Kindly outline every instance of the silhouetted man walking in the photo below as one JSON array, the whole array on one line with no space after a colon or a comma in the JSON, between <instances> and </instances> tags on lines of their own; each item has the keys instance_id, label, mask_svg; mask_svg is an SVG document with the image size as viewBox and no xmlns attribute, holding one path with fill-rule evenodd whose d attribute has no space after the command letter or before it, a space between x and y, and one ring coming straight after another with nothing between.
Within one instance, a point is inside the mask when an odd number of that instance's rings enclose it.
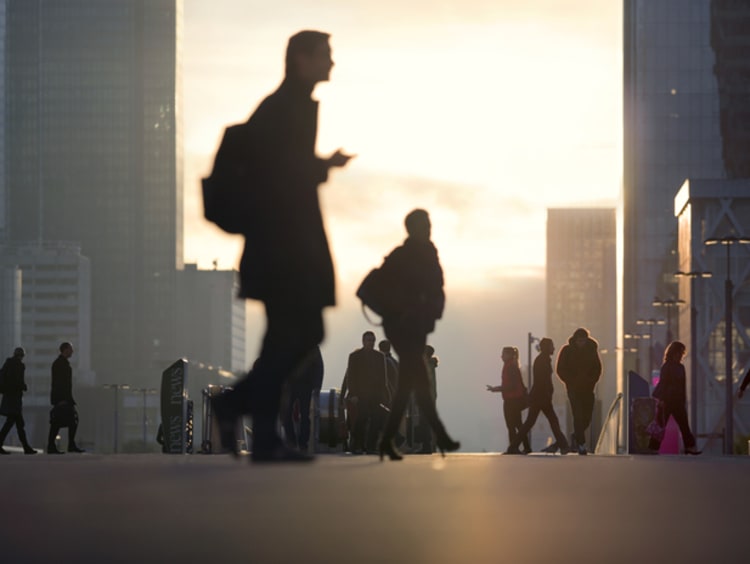
<instances>
[{"instance_id":1,"label":"silhouetted man walking","mask_svg":"<svg viewBox=\"0 0 750 564\"><path fill-rule=\"evenodd\" d=\"M262 102L246 124L237 127L237 145L247 189L242 196L246 198L247 222L244 232L246 242L240 266L241 297L263 301L268 323L261 353L254 370L229 393L214 400L224 448L236 449L235 432L237 419L246 412L253 416L252 461L303 461L311 458L284 445L276 430L283 384L294 373L301 373L315 355L315 349L324 337L322 308L335 305L333 267L320 209L317 191L319 184L326 181L331 168L345 166L351 157L339 151L324 160L315 155L318 112L318 103L310 97L317 82L327 81L333 64L328 34L317 31L301 31L289 39L286 55L286 76L279 88Z\"/></svg>"},{"instance_id":2,"label":"silhouetted man walking","mask_svg":"<svg viewBox=\"0 0 750 564\"><path fill-rule=\"evenodd\" d=\"M36 454L36 450L32 448L28 442L25 430L25 423L22 413L22 397L27 388L24 377L25 373L25 366L22 361L25 355L24 348L18 347L14 350L13 356L6 360L0 372L0 393L4 394L0 407L0 415L6 415L6 420L0 432L0 454L10 454L3 447L4 441L14 424L25 454L31 455Z\"/></svg>"},{"instance_id":3,"label":"silhouetted man walking","mask_svg":"<svg viewBox=\"0 0 750 564\"><path fill-rule=\"evenodd\" d=\"M55 440L60 429L64 427L68 427L68 452L85 452L79 448L75 441L78 424L78 415L75 401L72 394L72 369L69 360L74 351L72 344L64 341L59 348L60 354L53 363L51 369L51 403L53 407L50 418L50 428L47 449L47 454L64 454L56 448Z\"/></svg>"},{"instance_id":4,"label":"silhouetted man walking","mask_svg":"<svg viewBox=\"0 0 750 564\"><path fill-rule=\"evenodd\" d=\"M352 430L351 443L352 452L358 454L365 450L371 453L375 453L377 446L377 440L384 421L386 412L383 406L390 403L387 386L388 382L388 362L383 353L375 349L376 335L371 331L366 331L362 336L362 347L354 351L349 355L345 379L345 386L348 391L347 404L354 404L356 412Z\"/></svg>"},{"instance_id":5,"label":"silhouetted man walking","mask_svg":"<svg viewBox=\"0 0 750 564\"><path fill-rule=\"evenodd\" d=\"M566 385L568 397L570 402L574 425L574 448L577 448L579 454L583 455L587 454L585 443L585 432L590 425L592 417L594 404L594 389L601 375L602 367L598 351L598 342L590 337L587 329L579 328L574 333L567 344L562 347L558 356L556 370L559 377Z\"/></svg>"}]
</instances>

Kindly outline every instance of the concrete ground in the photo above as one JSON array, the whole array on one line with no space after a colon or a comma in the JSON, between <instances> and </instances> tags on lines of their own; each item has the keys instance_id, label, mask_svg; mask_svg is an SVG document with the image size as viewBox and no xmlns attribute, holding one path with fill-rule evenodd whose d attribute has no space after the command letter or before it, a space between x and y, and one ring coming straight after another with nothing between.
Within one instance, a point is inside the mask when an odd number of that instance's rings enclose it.
<instances>
[{"instance_id":1,"label":"concrete ground","mask_svg":"<svg viewBox=\"0 0 750 564\"><path fill-rule=\"evenodd\" d=\"M321 455L312 465L254 465L225 456L114 455L12 456L0 457L0 561L9 564L35 563L274 562L558 563L737 563L750 561L750 457L617 456L538 455L514 456L471 454L412 456L401 462L382 462L372 456Z\"/></svg>"}]
</instances>

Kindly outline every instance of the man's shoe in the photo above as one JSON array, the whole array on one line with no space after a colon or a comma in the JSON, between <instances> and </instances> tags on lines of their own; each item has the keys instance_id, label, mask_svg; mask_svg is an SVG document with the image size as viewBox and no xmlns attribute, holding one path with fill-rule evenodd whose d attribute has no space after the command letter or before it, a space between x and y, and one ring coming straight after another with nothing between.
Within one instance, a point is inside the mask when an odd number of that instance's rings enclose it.
<instances>
[{"instance_id":1,"label":"man's shoe","mask_svg":"<svg viewBox=\"0 0 750 564\"><path fill-rule=\"evenodd\" d=\"M691 455L699 455L703 452L699 450L695 447L690 447L685 449L685 453Z\"/></svg>"},{"instance_id":2,"label":"man's shoe","mask_svg":"<svg viewBox=\"0 0 750 564\"><path fill-rule=\"evenodd\" d=\"M5 450L1 445L0 448L0 455L9 455L10 453L10 452Z\"/></svg>"},{"instance_id":3,"label":"man's shoe","mask_svg":"<svg viewBox=\"0 0 750 564\"><path fill-rule=\"evenodd\" d=\"M32 455L37 454L37 451L33 448L29 446L24 446L24 454L28 455Z\"/></svg>"},{"instance_id":4,"label":"man's shoe","mask_svg":"<svg viewBox=\"0 0 750 564\"><path fill-rule=\"evenodd\" d=\"M567 455L570 451L570 449L568 445L562 445L564 446L560 446L559 450L561 455Z\"/></svg>"},{"instance_id":5,"label":"man's shoe","mask_svg":"<svg viewBox=\"0 0 750 564\"><path fill-rule=\"evenodd\" d=\"M311 455L289 447L283 444L275 447L269 450L263 450L259 451L253 450L250 458L253 463L306 463L314 461L315 457Z\"/></svg>"},{"instance_id":6,"label":"man's shoe","mask_svg":"<svg viewBox=\"0 0 750 564\"><path fill-rule=\"evenodd\" d=\"M78 453L84 453L85 451L86 450L79 448L77 445L73 444L75 445L70 445L67 450L67 452Z\"/></svg>"},{"instance_id":7,"label":"man's shoe","mask_svg":"<svg viewBox=\"0 0 750 564\"><path fill-rule=\"evenodd\" d=\"M579 455L587 455L587 450L585 446L586 445L578 445L578 446L577 450Z\"/></svg>"},{"instance_id":8,"label":"man's shoe","mask_svg":"<svg viewBox=\"0 0 750 564\"><path fill-rule=\"evenodd\" d=\"M47 454L58 455L64 454L63 452L58 450L55 446L48 446L47 449Z\"/></svg>"}]
</instances>

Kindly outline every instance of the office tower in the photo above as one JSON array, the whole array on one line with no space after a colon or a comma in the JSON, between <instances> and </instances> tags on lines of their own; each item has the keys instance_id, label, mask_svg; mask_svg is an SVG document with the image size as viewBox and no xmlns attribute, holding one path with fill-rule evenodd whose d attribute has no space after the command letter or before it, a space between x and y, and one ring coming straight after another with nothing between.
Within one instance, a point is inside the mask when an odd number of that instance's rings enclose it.
<instances>
[{"instance_id":1,"label":"office tower","mask_svg":"<svg viewBox=\"0 0 750 564\"><path fill-rule=\"evenodd\" d=\"M128 382L136 385L153 380L182 352L177 345L176 276L182 265L183 225L180 51L182 7L181 0L70 0L44 1L8 0L6 9L5 74L5 169L7 241L16 244L74 241L91 263L92 319L91 360L99 382Z\"/></svg>"},{"instance_id":2,"label":"office tower","mask_svg":"<svg viewBox=\"0 0 750 564\"><path fill-rule=\"evenodd\" d=\"M247 370L245 355L245 301L237 298L238 288L238 272L234 270L198 270L196 264L186 264L184 270L180 272L178 278L179 300L182 305L179 310L178 316L180 320L181 340L189 354L188 359L211 367L239 374Z\"/></svg>"},{"instance_id":3,"label":"office tower","mask_svg":"<svg viewBox=\"0 0 750 564\"><path fill-rule=\"evenodd\" d=\"M664 317L665 311L653 307L654 298L659 297L662 301L676 298L676 282L672 274L677 270L677 223L674 216L674 198L686 178L721 179L728 177L724 157L731 158L731 127L722 127L721 117L731 96L722 94L721 68L734 63L731 53L716 57L723 41L716 32L717 5L730 3L708 0L624 0L624 168L623 313L621 331L634 334L636 319ZM664 343L666 327L656 336ZM750 35L746 25L744 35Z\"/></svg>"},{"instance_id":4,"label":"office tower","mask_svg":"<svg viewBox=\"0 0 750 564\"><path fill-rule=\"evenodd\" d=\"M592 443L595 443L601 420L617 394L615 345L616 339L616 214L614 209L602 208L572 208L568 209L548 209L547 226L547 258L546 262L547 308L546 323L548 336L553 339L557 352L565 344L577 328L585 327L598 342L604 370L596 391L598 416L591 428ZM565 398L563 386L558 384L557 399Z\"/></svg>"}]
</instances>

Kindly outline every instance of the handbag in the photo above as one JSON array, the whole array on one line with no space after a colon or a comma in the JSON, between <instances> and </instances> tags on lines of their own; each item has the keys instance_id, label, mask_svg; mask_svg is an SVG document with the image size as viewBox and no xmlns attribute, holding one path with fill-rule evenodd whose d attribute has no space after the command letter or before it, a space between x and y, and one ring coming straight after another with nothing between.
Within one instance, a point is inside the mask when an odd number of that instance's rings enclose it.
<instances>
[{"instance_id":1,"label":"handbag","mask_svg":"<svg viewBox=\"0 0 750 564\"><path fill-rule=\"evenodd\" d=\"M356 296L361 300L363 309L366 307L381 317L386 317L401 314L406 308L405 301L402 297L402 289L398 286L398 282L391 271L380 268L373 268L365 277L356 291Z\"/></svg>"}]
</instances>

